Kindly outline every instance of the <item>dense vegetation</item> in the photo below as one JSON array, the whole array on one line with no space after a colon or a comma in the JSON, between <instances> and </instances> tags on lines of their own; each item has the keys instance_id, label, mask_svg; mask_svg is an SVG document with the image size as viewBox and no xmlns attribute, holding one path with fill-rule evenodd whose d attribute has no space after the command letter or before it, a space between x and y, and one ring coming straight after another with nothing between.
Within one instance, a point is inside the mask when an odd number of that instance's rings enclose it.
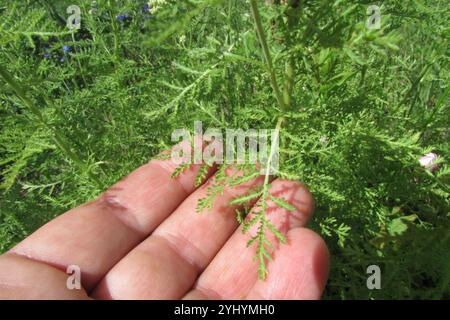
<instances>
[{"instance_id":1,"label":"dense vegetation","mask_svg":"<svg viewBox=\"0 0 450 320\"><path fill-rule=\"evenodd\" d=\"M257 35L249 1L235 0L147 1L79 0L0 0L0 252L4 252L50 219L70 208L93 198L107 187L170 145L172 130L179 128L193 129L194 120L202 120L205 127L228 128L273 128L282 117L280 176L298 179L308 185L316 200L316 212L311 226L325 238L332 255L332 268L324 299L378 298L450 298L450 168L448 164L450 134L449 99L449 27L448 2L437 0L377 0L381 13L381 29L367 29L369 1L327 0L306 0L270 5L257 0L272 67L267 67L267 59ZM382 290L368 290L366 268L374 263L382 269ZM72 32L66 27L67 7L73 3L81 7L81 29ZM439 169L432 172L421 167L417 159L430 151L439 155ZM282 92L274 95L274 79Z\"/></svg>"}]
</instances>

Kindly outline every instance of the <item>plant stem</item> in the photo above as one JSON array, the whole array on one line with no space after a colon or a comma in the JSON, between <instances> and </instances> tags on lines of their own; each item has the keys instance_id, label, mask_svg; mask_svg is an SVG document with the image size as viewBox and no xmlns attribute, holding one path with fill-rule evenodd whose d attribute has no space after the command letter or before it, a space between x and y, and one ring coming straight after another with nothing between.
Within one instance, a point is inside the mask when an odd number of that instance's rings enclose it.
<instances>
[{"instance_id":1,"label":"plant stem","mask_svg":"<svg viewBox=\"0 0 450 320\"><path fill-rule=\"evenodd\" d=\"M14 79L4 67L0 65L0 75L13 89L17 95L25 104L34 115L38 118L39 122L53 133L53 137L52 138L56 145L77 165L83 169L86 169L87 166L81 159L77 154L72 151L65 138L60 132L54 129L45 119L43 115L39 109L32 100L28 98L24 90ZM88 174L91 179L96 182L98 186L103 190L104 186L98 178L88 169Z\"/></svg>"},{"instance_id":2,"label":"plant stem","mask_svg":"<svg viewBox=\"0 0 450 320\"><path fill-rule=\"evenodd\" d=\"M112 25L113 32L114 46L114 56L115 62L119 61L119 47L117 22L112 13L112 8L111 1L108 1L108 7L110 8L109 13Z\"/></svg>"},{"instance_id":3,"label":"plant stem","mask_svg":"<svg viewBox=\"0 0 450 320\"><path fill-rule=\"evenodd\" d=\"M78 54L76 54L75 57L77 61L79 69L80 74L85 88L87 87L87 83L85 78L83 74L83 70L82 67ZM72 32L72 40L75 45L76 42L74 34L76 33ZM75 47L74 45L75 50L78 50Z\"/></svg>"},{"instance_id":4,"label":"plant stem","mask_svg":"<svg viewBox=\"0 0 450 320\"><path fill-rule=\"evenodd\" d=\"M283 87L283 101L287 109L292 109L292 94L294 81L295 69L295 62L292 53L288 58L285 68L285 77ZM289 6L286 13L287 17L287 25L286 46L289 47L292 45L292 37L291 32L297 23L299 19L299 15L296 11L299 5L299 0L290 0L288 4Z\"/></svg>"},{"instance_id":5,"label":"plant stem","mask_svg":"<svg viewBox=\"0 0 450 320\"><path fill-rule=\"evenodd\" d=\"M49 126L45 121L41 112L40 111L34 104L26 95L24 91L17 83L7 71L0 64L0 76L13 88L16 93L23 101L28 107L33 114L38 118L40 122L46 126L48 128L50 127Z\"/></svg>"},{"instance_id":6,"label":"plant stem","mask_svg":"<svg viewBox=\"0 0 450 320\"><path fill-rule=\"evenodd\" d=\"M271 173L271 165L275 150L272 142L271 147L269 152L269 156L265 173L265 177L263 186L263 190L268 191L265 189L269 182L269 177ZM279 139L280 131L284 123L285 119L284 117L279 117L277 121L277 122L275 130L275 139L273 136L272 139L273 140Z\"/></svg>"},{"instance_id":7,"label":"plant stem","mask_svg":"<svg viewBox=\"0 0 450 320\"><path fill-rule=\"evenodd\" d=\"M283 111L287 111L287 107L284 102L281 95L279 87L276 80L276 76L273 67L273 65L268 46L262 25L261 18L257 5L256 0L250 0L252 12L255 22L257 34L261 45L263 50L263 52L267 66L269 72L271 85L275 96L278 103L280 107Z\"/></svg>"}]
</instances>

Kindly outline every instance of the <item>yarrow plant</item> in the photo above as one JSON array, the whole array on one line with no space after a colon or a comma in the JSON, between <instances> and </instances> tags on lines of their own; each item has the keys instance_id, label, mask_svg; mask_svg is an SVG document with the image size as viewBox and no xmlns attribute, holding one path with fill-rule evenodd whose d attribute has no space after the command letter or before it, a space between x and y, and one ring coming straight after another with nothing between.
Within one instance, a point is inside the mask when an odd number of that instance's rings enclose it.
<instances>
[{"instance_id":1,"label":"yarrow plant","mask_svg":"<svg viewBox=\"0 0 450 320\"><path fill-rule=\"evenodd\" d=\"M194 121L202 121L205 128L254 130L269 129L279 132L279 166L271 176L263 175L263 184L229 204L242 207L236 215L246 231L251 225L258 230L257 236L248 238L257 258L260 278L265 278L270 247L266 241L271 233L282 243L285 236L272 225L267 210L268 203L289 210L295 209L288 200L270 193L270 179L276 177L301 181L308 186L315 198L316 210L311 227L325 238L333 258L325 299L366 298L450 298L450 221L449 116L448 9L444 1L400 0L365 3L343 0L295 1L232 0L158 1L77 0L81 16L80 29L67 29L67 3L46 0L17 2L0 0L0 251L5 251L59 213L95 197L120 178L161 151L172 147L171 134L177 128L192 128ZM237 186L262 175L257 164L247 162L239 164L203 163L195 183L200 186L206 180L208 167L217 164L218 172L209 185L207 196L198 202L198 211L205 215L225 187ZM369 290L366 285L366 268L371 265L381 266L382 290ZM367 28L375 11L367 8L378 5L380 28ZM190 166L185 163L172 174L175 179ZM248 203L259 199L256 212L249 212ZM227 171L231 166L240 174L230 175ZM431 152L440 157L430 159Z\"/></svg>"}]
</instances>

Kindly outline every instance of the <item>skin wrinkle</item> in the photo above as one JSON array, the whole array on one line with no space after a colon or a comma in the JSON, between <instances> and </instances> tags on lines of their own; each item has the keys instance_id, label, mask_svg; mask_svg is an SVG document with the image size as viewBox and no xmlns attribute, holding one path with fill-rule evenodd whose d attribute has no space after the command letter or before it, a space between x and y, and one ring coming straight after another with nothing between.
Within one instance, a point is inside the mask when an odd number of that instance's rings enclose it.
<instances>
[{"instance_id":1,"label":"skin wrinkle","mask_svg":"<svg viewBox=\"0 0 450 320\"><path fill-rule=\"evenodd\" d=\"M15 259L16 260L27 262L30 264L27 267L33 266L41 268L49 272L56 271L55 275L59 274L59 275L63 276L63 279L67 278L68 276L65 270L61 270L58 265L54 265L44 262L33 259L27 256L23 255L13 252L7 252L1 257L12 260L8 263L16 263ZM9 281L5 282L4 278L0 278L0 287L9 288L29 291L36 290L36 292L40 292L41 286L39 285L35 285L28 283L20 285L15 284L11 284ZM77 293L81 293L83 296L88 297L87 291L82 285L81 288ZM20 297L16 297L18 298L13 299L20 299ZM63 285L66 285L65 281Z\"/></svg>"},{"instance_id":2,"label":"skin wrinkle","mask_svg":"<svg viewBox=\"0 0 450 320\"><path fill-rule=\"evenodd\" d=\"M149 165L153 163L163 170L170 176L172 173L176 166L170 161L153 161L155 162L151 162L147 165ZM193 188L189 185L185 185L182 181L184 180L180 180L178 176L176 179L174 179L184 192L185 197L191 193L191 190ZM186 171L192 171L197 169L197 166L192 165L190 168L186 169Z\"/></svg>"},{"instance_id":3,"label":"skin wrinkle","mask_svg":"<svg viewBox=\"0 0 450 320\"><path fill-rule=\"evenodd\" d=\"M120 192L121 188L111 188L102 195L97 199L98 204L105 207L107 209L113 214L127 227L140 235L140 237L145 237L145 233L141 231L141 228L135 213L131 210L129 206L122 201L119 194L115 194L115 192Z\"/></svg>"},{"instance_id":4,"label":"skin wrinkle","mask_svg":"<svg viewBox=\"0 0 450 320\"><path fill-rule=\"evenodd\" d=\"M197 285L194 285L195 290L194 288L193 292L197 291L206 298L212 300L225 300L225 298L220 294L216 291L210 288L205 288L201 286Z\"/></svg>"},{"instance_id":5,"label":"skin wrinkle","mask_svg":"<svg viewBox=\"0 0 450 320\"><path fill-rule=\"evenodd\" d=\"M183 244L189 247L188 253L193 249L194 252L196 252L197 256L201 256L205 260L206 258L199 248L185 238L180 235L177 235L165 233L166 234L153 234L152 236L163 240L167 243L168 247L187 264L193 267L197 276L204 268L197 263L196 263L194 258L189 257L180 249L180 245Z\"/></svg>"},{"instance_id":6,"label":"skin wrinkle","mask_svg":"<svg viewBox=\"0 0 450 320\"><path fill-rule=\"evenodd\" d=\"M52 268L61 272L67 277L68 276L66 272L68 265L64 265L53 260L46 259L45 261L26 253L26 251L17 252L15 251L8 251L4 256L10 255L15 256L19 258L28 260L31 262L46 266ZM86 280L90 281L98 276L96 275L88 274L81 268L81 282L82 290L86 292L89 295L101 280L97 281L93 286L92 290L87 290L83 284ZM15 248L11 249L12 250Z\"/></svg>"},{"instance_id":7,"label":"skin wrinkle","mask_svg":"<svg viewBox=\"0 0 450 320\"><path fill-rule=\"evenodd\" d=\"M14 250L14 248L13 248L4 255L12 255L18 257L22 259L26 259L30 261L48 266L58 270L65 273L66 269L67 271L67 266L65 266L55 261L57 259L48 260L44 261L37 258L28 252L28 250L24 249L19 252Z\"/></svg>"}]
</instances>

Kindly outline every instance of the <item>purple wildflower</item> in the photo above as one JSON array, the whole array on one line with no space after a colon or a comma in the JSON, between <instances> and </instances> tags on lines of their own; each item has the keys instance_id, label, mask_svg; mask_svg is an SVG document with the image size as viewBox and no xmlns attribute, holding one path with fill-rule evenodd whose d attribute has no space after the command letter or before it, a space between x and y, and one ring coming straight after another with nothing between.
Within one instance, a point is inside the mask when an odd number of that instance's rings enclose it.
<instances>
[{"instance_id":1,"label":"purple wildflower","mask_svg":"<svg viewBox=\"0 0 450 320\"><path fill-rule=\"evenodd\" d=\"M43 53L43 57L46 59L50 58L50 54L49 53L45 53L44 55Z\"/></svg>"},{"instance_id":2,"label":"purple wildflower","mask_svg":"<svg viewBox=\"0 0 450 320\"><path fill-rule=\"evenodd\" d=\"M68 53L67 52L71 51L71 46L65 45L64 44L63 49L64 53Z\"/></svg>"},{"instance_id":3,"label":"purple wildflower","mask_svg":"<svg viewBox=\"0 0 450 320\"><path fill-rule=\"evenodd\" d=\"M122 14L121 14L116 17L117 20L122 22L128 19L129 17L130 16L126 13Z\"/></svg>"},{"instance_id":4,"label":"purple wildflower","mask_svg":"<svg viewBox=\"0 0 450 320\"><path fill-rule=\"evenodd\" d=\"M150 8L150 6L147 2L143 7L143 12L149 12Z\"/></svg>"}]
</instances>

